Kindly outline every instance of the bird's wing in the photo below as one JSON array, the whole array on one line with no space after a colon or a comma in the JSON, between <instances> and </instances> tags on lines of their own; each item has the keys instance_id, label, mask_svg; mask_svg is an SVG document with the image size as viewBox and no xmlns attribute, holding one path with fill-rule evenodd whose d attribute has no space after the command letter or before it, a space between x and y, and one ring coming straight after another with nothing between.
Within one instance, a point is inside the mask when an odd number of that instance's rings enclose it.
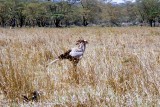
<instances>
[{"instance_id":1,"label":"bird's wing","mask_svg":"<svg viewBox=\"0 0 160 107\"><path fill-rule=\"evenodd\" d=\"M78 58L82 56L84 52L80 49L77 49L73 48L69 54L70 55L73 57L77 57Z\"/></svg>"},{"instance_id":2,"label":"bird's wing","mask_svg":"<svg viewBox=\"0 0 160 107\"><path fill-rule=\"evenodd\" d=\"M62 53L60 56L57 57L60 59L67 59L69 56L69 52L70 54L71 50L66 51L63 55Z\"/></svg>"}]
</instances>

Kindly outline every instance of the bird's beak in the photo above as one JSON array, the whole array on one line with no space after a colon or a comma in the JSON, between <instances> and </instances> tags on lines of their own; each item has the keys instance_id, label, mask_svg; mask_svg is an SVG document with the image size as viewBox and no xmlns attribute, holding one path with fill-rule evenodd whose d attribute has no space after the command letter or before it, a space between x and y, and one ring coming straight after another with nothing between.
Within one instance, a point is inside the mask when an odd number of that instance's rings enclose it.
<instances>
[{"instance_id":1,"label":"bird's beak","mask_svg":"<svg viewBox=\"0 0 160 107\"><path fill-rule=\"evenodd\" d=\"M86 43L87 44L89 44L87 40Z\"/></svg>"},{"instance_id":2,"label":"bird's beak","mask_svg":"<svg viewBox=\"0 0 160 107\"><path fill-rule=\"evenodd\" d=\"M76 45L79 45L79 42L77 42Z\"/></svg>"},{"instance_id":3,"label":"bird's beak","mask_svg":"<svg viewBox=\"0 0 160 107\"><path fill-rule=\"evenodd\" d=\"M87 44L88 44L88 41L84 40L84 43Z\"/></svg>"}]
</instances>

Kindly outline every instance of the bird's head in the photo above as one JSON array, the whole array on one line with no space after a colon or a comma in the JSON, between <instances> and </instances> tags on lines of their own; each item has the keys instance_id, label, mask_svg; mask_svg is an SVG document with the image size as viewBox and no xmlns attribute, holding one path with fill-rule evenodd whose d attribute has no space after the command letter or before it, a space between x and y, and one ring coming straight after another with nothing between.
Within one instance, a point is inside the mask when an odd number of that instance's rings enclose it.
<instances>
[{"instance_id":1,"label":"bird's head","mask_svg":"<svg viewBox=\"0 0 160 107\"><path fill-rule=\"evenodd\" d=\"M77 45L79 45L81 43L88 44L88 41L87 40L83 40L81 39L77 41L76 44Z\"/></svg>"}]
</instances>

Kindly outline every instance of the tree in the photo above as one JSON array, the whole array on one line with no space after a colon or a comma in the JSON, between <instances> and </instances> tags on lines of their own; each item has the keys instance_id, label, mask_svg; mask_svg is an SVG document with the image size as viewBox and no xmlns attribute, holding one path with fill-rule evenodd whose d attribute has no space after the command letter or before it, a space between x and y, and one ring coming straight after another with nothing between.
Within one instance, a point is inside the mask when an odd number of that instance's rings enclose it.
<instances>
[{"instance_id":1,"label":"tree","mask_svg":"<svg viewBox=\"0 0 160 107\"><path fill-rule=\"evenodd\" d=\"M124 22L135 22L138 16L137 13L135 3L133 3L130 1L124 1L126 2L122 5L121 6L122 10L121 8L122 17L121 15L121 21Z\"/></svg>"},{"instance_id":2,"label":"tree","mask_svg":"<svg viewBox=\"0 0 160 107\"><path fill-rule=\"evenodd\" d=\"M136 0L138 11L141 17L142 21L146 21L144 20L148 21L151 27L154 26L152 24L153 22L155 27L156 18L157 19L160 15L160 0Z\"/></svg>"},{"instance_id":3,"label":"tree","mask_svg":"<svg viewBox=\"0 0 160 107\"><path fill-rule=\"evenodd\" d=\"M28 3L25 8L23 12L26 17L25 21L27 25L31 26L35 26L38 25L39 27L43 27L47 24L46 23L50 16L50 11L49 13L48 8L49 4L44 2L39 2L41 3L37 2L31 2L33 3Z\"/></svg>"},{"instance_id":4,"label":"tree","mask_svg":"<svg viewBox=\"0 0 160 107\"><path fill-rule=\"evenodd\" d=\"M84 26L87 26L89 22L95 23L93 22L95 22L101 18L101 11L102 13L100 2L97 1L99 0L81 0L82 11L81 11L83 23Z\"/></svg>"},{"instance_id":5,"label":"tree","mask_svg":"<svg viewBox=\"0 0 160 107\"><path fill-rule=\"evenodd\" d=\"M61 24L64 20L66 24L66 26L68 22L71 14L72 13L72 9L70 8L72 8L71 4L67 1L62 1L64 0L61 1L57 3L56 3L50 7L51 13L51 19L53 20L56 27L61 27L60 23ZM73 15L72 17L74 17Z\"/></svg>"},{"instance_id":6,"label":"tree","mask_svg":"<svg viewBox=\"0 0 160 107\"><path fill-rule=\"evenodd\" d=\"M107 2L109 3L104 4L103 9L103 19L105 22L109 22L108 25L110 24L112 26L120 26L120 19L122 15L122 10L121 6L117 4L115 5L111 4L113 3Z\"/></svg>"},{"instance_id":7,"label":"tree","mask_svg":"<svg viewBox=\"0 0 160 107\"><path fill-rule=\"evenodd\" d=\"M25 3L24 0L1 0L0 9L0 14L1 24L2 26L9 25L13 27L20 25L22 27L24 20L23 10L24 8Z\"/></svg>"},{"instance_id":8,"label":"tree","mask_svg":"<svg viewBox=\"0 0 160 107\"><path fill-rule=\"evenodd\" d=\"M1 4L0 2L0 23L3 28L5 26L5 22L8 20L6 20L8 16L7 15L6 13L8 13L8 6L6 4L5 0L0 0Z\"/></svg>"},{"instance_id":9,"label":"tree","mask_svg":"<svg viewBox=\"0 0 160 107\"><path fill-rule=\"evenodd\" d=\"M16 0L12 0L4 1L6 0L1 0L2 4L0 6L1 7L0 10L1 11L0 16L1 18L2 26L9 25L13 26L14 27L16 23L16 22L15 18L16 20L15 15L16 17L15 4Z\"/></svg>"}]
</instances>

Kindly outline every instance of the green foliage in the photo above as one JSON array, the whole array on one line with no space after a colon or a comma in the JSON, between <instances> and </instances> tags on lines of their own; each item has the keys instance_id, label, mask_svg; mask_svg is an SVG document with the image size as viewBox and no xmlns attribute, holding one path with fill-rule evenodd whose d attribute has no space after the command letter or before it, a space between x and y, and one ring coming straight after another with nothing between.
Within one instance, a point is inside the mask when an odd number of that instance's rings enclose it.
<instances>
[{"instance_id":1,"label":"green foliage","mask_svg":"<svg viewBox=\"0 0 160 107\"><path fill-rule=\"evenodd\" d=\"M120 4L114 5L111 2L105 3L103 1L95 0L82 0L78 3L67 1L61 0L58 2L52 2L49 0L0 0L0 25L4 27L7 26L13 26L11 27L19 26L21 27L25 25L26 26L37 26L42 27L50 25L51 27L53 24L57 27L64 26L70 26L68 25L74 24L78 25L80 24L86 26L90 23L97 24L109 22L113 25L119 26L121 22L133 22L137 21L137 19L144 21L149 21L151 24L153 20L154 21L159 20L160 16L160 0L137 0L133 3L126 0L124 4Z\"/></svg>"},{"instance_id":2,"label":"green foliage","mask_svg":"<svg viewBox=\"0 0 160 107\"><path fill-rule=\"evenodd\" d=\"M153 21L155 21L157 17L158 18L160 15L160 0L136 0L138 10L141 16L142 20Z\"/></svg>"}]
</instances>

